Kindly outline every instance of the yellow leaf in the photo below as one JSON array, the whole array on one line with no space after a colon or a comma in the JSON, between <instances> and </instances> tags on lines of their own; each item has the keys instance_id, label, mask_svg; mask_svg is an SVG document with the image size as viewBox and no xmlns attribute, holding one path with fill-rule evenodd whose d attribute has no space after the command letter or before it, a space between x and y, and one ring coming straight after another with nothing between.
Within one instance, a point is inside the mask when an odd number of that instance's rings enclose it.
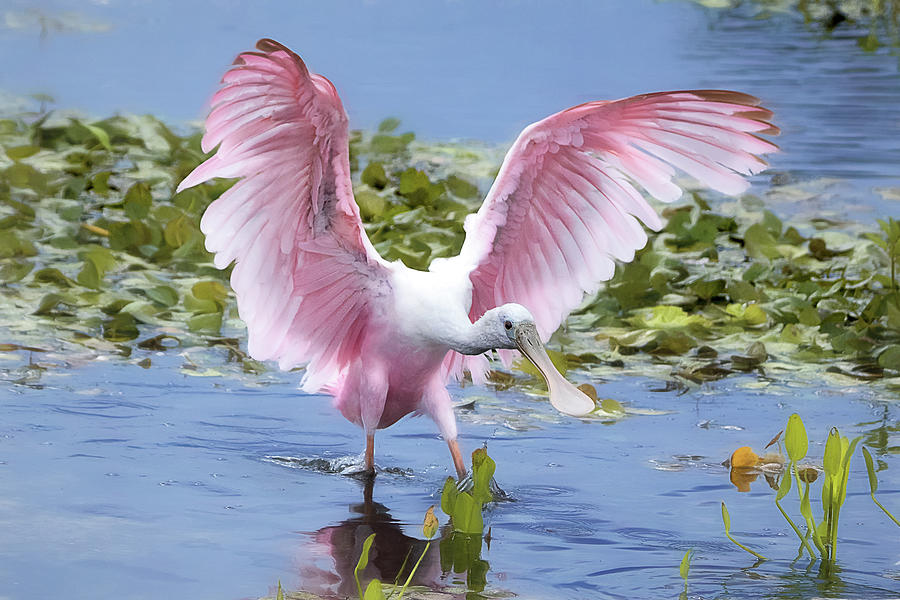
<instances>
[{"instance_id":1,"label":"yellow leaf","mask_svg":"<svg viewBox=\"0 0 900 600\"><path fill-rule=\"evenodd\" d=\"M742 468L753 467L758 464L759 458L750 447L746 446L745 447L741 447L734 451L731 458L731 468Z\"/></svg>"}]
</instances>

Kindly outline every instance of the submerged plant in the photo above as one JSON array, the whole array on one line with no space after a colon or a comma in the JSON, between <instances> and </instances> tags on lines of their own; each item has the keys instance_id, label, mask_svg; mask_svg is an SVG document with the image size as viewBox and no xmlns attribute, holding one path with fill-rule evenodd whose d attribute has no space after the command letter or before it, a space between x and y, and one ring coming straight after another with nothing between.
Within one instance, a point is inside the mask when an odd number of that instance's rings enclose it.
<instances>
[{"instance_id":1,"label":"submerged plant","mask_svg":"<svg viewBox=\"0 0 900 600\"><path fill-rule=\"evenodd\" d=\"M870 487L870 495L873 501L896 525L900 526L900 522L875 498L875 493L877 490L878 482L874 467L873 460L867 448L863 445L862 451L866 464Z\"/></svg>"}]
</instances>

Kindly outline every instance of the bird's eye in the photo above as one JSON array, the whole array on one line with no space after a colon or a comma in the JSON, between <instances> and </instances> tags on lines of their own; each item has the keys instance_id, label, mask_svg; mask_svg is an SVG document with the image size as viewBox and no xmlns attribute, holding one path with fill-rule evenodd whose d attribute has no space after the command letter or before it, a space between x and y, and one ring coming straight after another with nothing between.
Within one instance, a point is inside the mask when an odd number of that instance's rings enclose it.
<instances>
[{"instance_id":1,"label":"bird's eye","mask_svg":"<svg viewBox=\"0 0 900 600\"><path fill-rule=\"evenodd\" d=\"M508 330L512 329L512 324L508 319L504 324L505 328Z\"/></svg>"}]
</instances>

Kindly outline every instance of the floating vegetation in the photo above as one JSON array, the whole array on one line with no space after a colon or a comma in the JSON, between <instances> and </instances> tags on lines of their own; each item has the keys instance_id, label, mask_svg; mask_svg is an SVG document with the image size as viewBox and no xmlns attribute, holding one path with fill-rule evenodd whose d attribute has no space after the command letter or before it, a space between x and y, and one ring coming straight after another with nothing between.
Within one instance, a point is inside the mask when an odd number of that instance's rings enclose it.
<instances>
[{"instance_id":1,"label":"floating vegetation","mask_svg":"<svg viewBox=\"0 0 900 600\"><path fill-rule=\"evenodd\" d=\"M735 9L740 8L747 11L756 18L764 18L783 13L797 13L809 24L829 32L841 27L854 26L869 29L867 34L857 38L857 45L866 52L874 52L884 45L900 46L900 2L896 0L754 0L750 2L739 0L694 0L697 4L716 9Z\"/></svg>"},{"instance_id":2,"label":"floating vegetation","mask_svg":"<svg viewBox=\"0 0 900 600\"><path fill-rule=\"evenodd\" d=\"M214 268L198 225L205 207L234 183L223 179L174 194L175 185L206 156L199 149L199 132L177 133L152 116L119 116L97 121L43 112L22 114L0 120L0 326L5 344L45 350L41 360L69 362L116 354L149 368L153 353L179 354L186 373L204 375L231 373L257 378L268 369L243 351L244 330L223 272ZM740 373L770 374L782 370L796 376L800 364L812 379L827 374L863 382L890 378L900 387L900 299L895 268L900 251L900 221L881 221L879 231L821 220L786 225L753 196L711 205L711 197L694 193L687 204L663 208L667 224L630 263L618 265L615 276L597 297L589 299L552 341L554 361L601 376L629 368L653 369L676 386L694 385ZM399 122L390 118L373 134L354 132L351 139L351 161L357 198L368 235L382 255L422 270L434 259L454 255L463 241L463 217L477 208L502 156L498 148L419 143L412 133L397 133ZM598 412L615 419L622 407L605 400ZM495 379L500 386L523 382L500 373ZM774 186L769 197L777 202L779 188ZM516 368L529 375L524 361Z\"/></svg>"}]
</instances>

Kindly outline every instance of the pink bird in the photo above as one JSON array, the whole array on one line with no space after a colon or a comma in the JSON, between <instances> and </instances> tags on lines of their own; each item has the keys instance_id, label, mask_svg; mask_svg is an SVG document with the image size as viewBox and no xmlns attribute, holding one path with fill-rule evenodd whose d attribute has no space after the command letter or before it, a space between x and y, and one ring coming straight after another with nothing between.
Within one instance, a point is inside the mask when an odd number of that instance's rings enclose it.
<instances>
[{"instance_id":1,"label":"pink bird","mask_svg":"<svg viewBox=\"0 0 900 600\"><path fill-rule=\"evenodd\" d=\"M496 349L507 363L516 349L533 362L547 380L551 404L563 413L580 417L594 411L595 403L555 370L542 346L573 309L614 274L614 260L629 261L649 239L639 221L657 231L662 221L638 189L663 202L675 201L683 192L673 180L677 168L708 187L733 196L749 188L745 177L767 168L760 156L778 149L757 134L778 134L768 111L752 96L732 91L702 90L650 93L619 100L589 102L561 111L527 127L512 145L480 210L465 219L466 239L458 257L434 260L426 272L381 258L365 234L353 196L348 147L348 120L333 83L309 70L297 54L271 39L258 41L258 52L240 53L212 100L202 150L219 149L177 186L180 191L216 177L241 179L207 208L200 225L218 269L236 261L231 278L241 317L248 327L250 355L259 360L276 360L282 370L305 364L302 390L329 393L342 414L366 432L365 469L374 473L374 434L413 412L430 415L448 445L459 477L466 472L457 441L457 426L446 384L467 370L481 384L489 365L485 352Z\"/></svg>"}]
</instances>

